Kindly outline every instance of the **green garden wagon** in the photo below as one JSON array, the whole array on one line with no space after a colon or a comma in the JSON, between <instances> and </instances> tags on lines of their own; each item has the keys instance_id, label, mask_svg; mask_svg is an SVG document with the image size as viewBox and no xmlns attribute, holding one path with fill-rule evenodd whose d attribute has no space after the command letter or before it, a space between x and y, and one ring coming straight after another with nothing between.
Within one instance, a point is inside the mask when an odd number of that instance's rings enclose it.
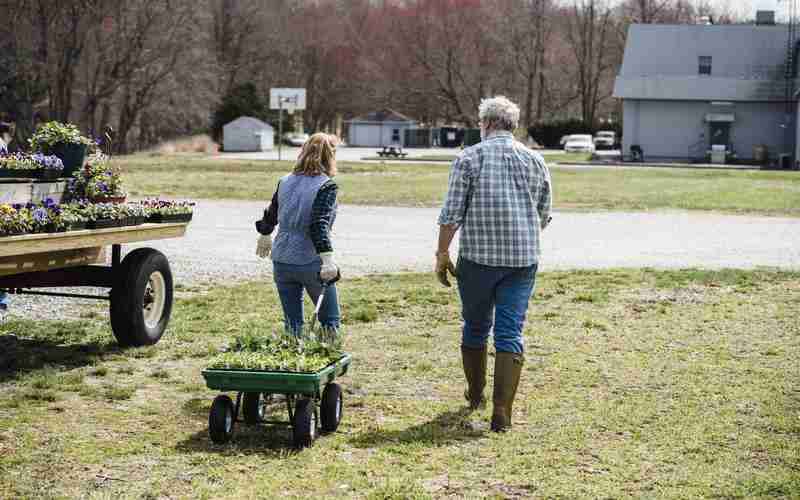
<instances>
[{"instance_id":1,"label":"green garden wagon","mask_svg":"<svg viewBox=\"0 0 800 500\"><path fill-rule=\"evenodd\" d=\"M343 398L341 386L334 382L336 378L346 374L351 362L351 355L345 354L340 359L315 373L213 369L206 369L202 373L209 388L220 391L237 392L236 403L227 395L218 395L213 401L209 416L209 434L213 442L220 444L228 442L233 435L235 423L242 421L249 425L267 424L291 426L294 446L300 448L311 446L320 431L327 433L335 432L341 420L343 411ZM284 395L288 413L289 421L270 421L265 419L266 410L275 395ZM241 412L242 420L238 419Z\"/></svg>"}]
</instances>

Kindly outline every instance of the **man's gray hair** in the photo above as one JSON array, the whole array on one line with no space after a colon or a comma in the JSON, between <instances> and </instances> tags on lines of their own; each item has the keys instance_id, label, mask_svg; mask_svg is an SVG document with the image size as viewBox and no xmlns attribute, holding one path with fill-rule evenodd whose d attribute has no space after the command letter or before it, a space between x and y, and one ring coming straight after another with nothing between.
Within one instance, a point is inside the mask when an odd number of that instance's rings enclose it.
<instances>
[{"instance_id":1,"label":"man's gray hair","mask_svg":"<svg viewBox=\"0 0 800 500\"><path fill-rule=\"evenodd\" d=\"M504 96L495 96L497 97L487 98L482 100L479 106L479 119L483 123L484 127L499 130L505 130L512 131L517 128L520 116L520 108L514 103Z\"/></svg>"}]
</instances>

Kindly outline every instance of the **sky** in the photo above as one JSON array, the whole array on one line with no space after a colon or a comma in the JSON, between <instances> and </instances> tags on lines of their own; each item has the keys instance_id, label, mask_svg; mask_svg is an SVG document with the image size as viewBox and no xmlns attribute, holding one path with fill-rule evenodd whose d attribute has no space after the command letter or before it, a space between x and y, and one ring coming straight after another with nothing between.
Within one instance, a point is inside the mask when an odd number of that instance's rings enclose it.
<instances>
[{"instance_id":1,"label":"sky","mask_svg":"<svg viewBox=\"0 0 800 500\"><path fill-rule=\"evenodd\" d=\"M753 18L757 10L775 10L779 19L780 19L786 10L789 0L711 0L711 3L719 7L727 7L736 12L737 14ZM800 2L797 3L800 7Z\"/></svg>"}]
</instances>

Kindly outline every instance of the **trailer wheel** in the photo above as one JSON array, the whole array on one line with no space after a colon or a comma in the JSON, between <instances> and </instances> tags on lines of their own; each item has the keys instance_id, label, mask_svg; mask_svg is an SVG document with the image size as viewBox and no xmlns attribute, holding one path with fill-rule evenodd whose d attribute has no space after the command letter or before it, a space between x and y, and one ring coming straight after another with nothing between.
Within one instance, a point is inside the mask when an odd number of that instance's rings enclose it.
<instances>
[{"instance_id":1,"label":"trailer wheel","mask_svg":"<svg viewBox=\"0 0 800 500\"><path fill-rule=\"evenodd\" d=\"M137 347L156 344L163 335L170 318L173 301L173 279L167 258L155 249L142 248L133 251L126 256L117 272L111 294L111 323L113 332L120 345Z\"/></svg>"},{"instance_id":2,"label":"trailer wheel","mask_svg":"<svg viewBox=\"0 0 800 500\"><path fill-rule=\"evenodd\" d=\"M331 433L336 431L341 420L343 409L343 396L341 388L337 383L329 383L325 388L322 396L320 416L322 431L326 433Z\"/></svg>"},{"instance_id":3,"label":"trailer wheel","mask_svg":"<svg viewBox=\"0 0 800 500\"><path fill-rule=\"evenodd\" d=\"M316 436L317 425L317 421L314 402L308 398L302 398L297 400L292 424L293 430L293 441L294 447L300 449L311 446Z\"/></svg>"},{"instance_id":4,"label":"trailer wheel","mask_svg":"<svg viewBox=\"0 0 800 500\"><path fill-rule=\"evenodd\" d=\"M234 405L231 399L226 395L218 395L213 401L209 415L209 434L211 439L214 443L221 444L227 443L232 438L235 421Z\"/></svg>"},{"instance_id":5,"label":"trailer wheel","mask_svg":"<svg viewBox=\"0 0 800 500\"><path fill-rule=\"evenodd\" d=\"M260 393L254 393L248 392L243 395L242 411L245 423L249 425L256 425L262 422L264 414L264 406L262 402Z\"/></svg>"}]
</instances>

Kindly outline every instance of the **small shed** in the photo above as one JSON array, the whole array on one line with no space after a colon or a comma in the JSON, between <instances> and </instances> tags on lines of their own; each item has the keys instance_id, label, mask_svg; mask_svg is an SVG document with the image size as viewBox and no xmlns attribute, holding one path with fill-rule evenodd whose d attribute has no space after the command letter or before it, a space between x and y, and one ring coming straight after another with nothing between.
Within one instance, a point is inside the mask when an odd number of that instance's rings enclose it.
<instances>
[{"instance_id":1,"label":"small shed","mask_svg":"<svg viewBox=\"0 0 800 500\"><path fill-rule=\"evenodd\" d=\"M363 147L381 147L393 145L405 146L406 130L417 128L417 122L410 118L390 109L384 109L345 122L349 125L348 140L349 145Z\"/></svg>"},{"instance_id":2,"label":"small shed","mask_svg":"<svg viewBox=\"0 0 800 500\"><path fill-rule=\"evenodd\" d=\"M223 146L225 152L258 152L272 149L274 146L274 131L273 127L262 121L252 117L243 116L223 126Z\"/></svg>"}]
</instances>

